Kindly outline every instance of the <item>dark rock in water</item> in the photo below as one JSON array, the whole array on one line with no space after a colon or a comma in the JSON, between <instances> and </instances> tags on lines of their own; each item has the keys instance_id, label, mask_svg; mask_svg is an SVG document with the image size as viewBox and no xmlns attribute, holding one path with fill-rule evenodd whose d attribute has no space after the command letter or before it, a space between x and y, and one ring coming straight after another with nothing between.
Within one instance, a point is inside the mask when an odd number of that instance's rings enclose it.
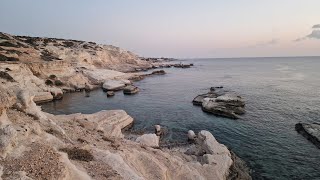
<instances>
[{"instance_id":1,"label":"dark rock in water","mask_svg":"<svg viewBox=\"0 0 320 180\"><path fill-rule=\"evenodd\" d=\"M132 85L128 85L130 86L126 86L123 90L123 93L128 95L135 94L139 92L139 89L136 87Z\"/></svg>"},{"instance_id":2,"label":"dark rock in water","mask_svg":"<svg viewBox=\"0 0 320 180\"><path fill-rule=\"evenodd\" d=\"M114 91L107 91L107 97L111 97L115 95Z\"/></svg>"},{"instance_id":3,"label":"dark rock in water","mask_svg":"<svg viewBox=\"0 0 320 180\"><path fill-rule=\"evenodd\" d=\"M320 148L320 124L318 123L313 123L309 124L305 123L297 123L295 126L296 131L301 134L310 141L314 144L319 148Z\"/></svg>"},{"instance_id":4,"label":"dark rock in water","mask_svg":"<svg viewBox=\"0 0 320 180\"><path fill-rule=\"evenodd\" d=\"M202 106L202 110L206 112L211 113L218 116L221 116L233 119L238 119L239 115L243 115L245 112L245 104L241 97L237 95L223 91L210 91L209 93L200 95L193 99L193 104L196 105Z\"/></svg>"},{"instance_id":5,"label":"dark rock in water","mask_svg":"<svg viewBox=\"0 0 320 180\"><path fill-rule=\"evenodd\" d=\"M187 65L183 65L180 67L185 68L190 68L192 66L189 64L185 64Z\"/></svg>"},{"instance_id":6,"label":"dark rock in water","mask_svg":"<svg viewBox=\"0 0 320 180\"><path fill-rule=\"evenodd\" d=\"M157 71L153 71L152 74L155 75L163 75L167 73L163 70L159 70Z\"/></svg>"},{"instance_id":7,"label":"dark rock in water","mask_svg":"<svg viewBox=\"0 0 320 180\"><path fill-rule=\"evenodd\" d=\"M173 67L180 68L189 68L194 65L190 64L185 64L179 63L181 64L173 64Z\"/></svg>"}]
</instances>

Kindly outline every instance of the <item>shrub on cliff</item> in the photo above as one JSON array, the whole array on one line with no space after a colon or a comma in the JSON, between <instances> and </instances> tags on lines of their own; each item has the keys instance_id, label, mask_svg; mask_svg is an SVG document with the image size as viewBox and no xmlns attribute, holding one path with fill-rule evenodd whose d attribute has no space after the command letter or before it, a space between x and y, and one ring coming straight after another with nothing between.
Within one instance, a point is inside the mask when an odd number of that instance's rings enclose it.
<instances>
[{"instance_id":1,"label":"shrub on cliff","mask_svg":"<svg viewBox=\"0 0 320 180\"><path fill-rule=\"evenodd\" d=\"M13 76L11 76L6 72L0 71L0 78L4 79L10 82L15 82L15 80L11 77Z\"/></svg>"},{"instance_id":2,"label":"shrub on cliff","mask_svg":"<svg viewBox=\"0 0 320 180\"><path fill-rule=\"evenodd\" d=\"M69 41L65 41L63 43L65 48L66 47L71 47L75 44L74 43Z\"/></svg>"},{"instance_id":3,"label":"shrub on cliff","mask_svg":"<svg viewBox=\"0 0 320 180\"><path fill-rule=\"evenodd\" d=\"M9 47L19 47L19 46L9 41L5 41L3 42L2 43L1 41L0 46Z\"/></svg>"},{"instance_id":4,"label":"shrub on cliff","mask_svg":"<svg viewBox=\"0 0 320 180\"><path fill-rule=\"evenodd\" d=\"M0 61L19 61L19 59L14 57L8 57L2 54L0 54Z\"/></svg>"},{"instance_id":5,"label":"shrub on cliff","mask_svg":"<svg viewBox=\"0 0 320 180\"><path fill-rule=\"evenodd\" d=\"M74 160L86 161L87 162L94 160L94 156L87 150L83 149L80 149L75 147L73 148L65 148L59 149L62 151L67 153L69 158L69 159Z\"/></svg>"},{"instance_id":6,"label":"shrub on cliff","mask_svg":"<svg viewBox=\"0 0 320 180\"><path fill-rule=\"evenodd\" d=\"M52 74L53 75L48 76L50 77L48 78L53 80L57 78L57 76Z\"/></svg>"},{"instance_id":7,"label":"shrub on cliff","mask_svg":"<svg viewBox=\"0 0 320 180\"><path fill-rule=\"evenodd\" d=\"M55 83L56 86L62 86L63 84L64 83L60 80L56 80Z\"/></svg>"},{"instance_id":8,"label":"shrub on cliff","mask_svg":"<svg viewBox=\"0 0 320 180\"><path fill-rule=\"evenodd\" d=\"M52 80L47 79L45 82L46 85L48 85L52 86L54 84Z\"/></svg>"}]
</instances>

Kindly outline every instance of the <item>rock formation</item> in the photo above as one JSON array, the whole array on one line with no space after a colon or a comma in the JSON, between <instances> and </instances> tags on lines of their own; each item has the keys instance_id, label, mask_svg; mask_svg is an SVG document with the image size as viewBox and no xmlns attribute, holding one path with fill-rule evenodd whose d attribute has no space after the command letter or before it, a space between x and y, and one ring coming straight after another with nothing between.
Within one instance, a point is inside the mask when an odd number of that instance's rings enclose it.
<instances>
[{"instance_id":1,"label":"rock formation","mask_svg":"<svg viewBox=\"0 0 320 180\"><path fill-rule=\"evenodd\" d=\"M221 116L233 119L237 119L240 118L239 115L243 115L245 112L245 108L244 110L245 105L244 100L239 96L233 93L221 90L216 92L216 88L211 88L211 91L205 94L201 94L196 97L192 101L194 105L201 105L203 111L214 114L214 115Z\"/></svg>"},{"instance_id":2,"label":"rock formation","mask_svg":"<svg viewBox=\"0 0 320 180\"><path fill-rule=\"evenodd\" d=\"M311 124L305 123L297 123L295 126L296 131L303 135L305 137L319 148L320 148L320 124L318 123L309 123Z\"/></svg>"}]
</instances>

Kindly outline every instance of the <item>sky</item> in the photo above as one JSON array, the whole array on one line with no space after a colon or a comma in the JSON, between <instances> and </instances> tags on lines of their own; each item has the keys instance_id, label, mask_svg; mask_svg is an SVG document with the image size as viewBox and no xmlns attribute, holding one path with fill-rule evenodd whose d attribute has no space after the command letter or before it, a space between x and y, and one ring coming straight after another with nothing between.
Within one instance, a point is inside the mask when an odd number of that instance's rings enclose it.
<instances>
[{"instance_id":1,"label":"sky","mask_svg":"<svg viewBox=\"0 0 320 180\"><path fill-rule=\"evenodd\" d=\"M252 0L204 0L198 1L192 0L68 0L1 0L0 7L0 31L16 35L21 35L64 38L98 42L102 44L111 44L135 52L141 56L154 57L197 58L220 57L261 57L284 56L315 56L320 55L320 0L270 0L266 1Z\"/></svg>"}]
</instances>

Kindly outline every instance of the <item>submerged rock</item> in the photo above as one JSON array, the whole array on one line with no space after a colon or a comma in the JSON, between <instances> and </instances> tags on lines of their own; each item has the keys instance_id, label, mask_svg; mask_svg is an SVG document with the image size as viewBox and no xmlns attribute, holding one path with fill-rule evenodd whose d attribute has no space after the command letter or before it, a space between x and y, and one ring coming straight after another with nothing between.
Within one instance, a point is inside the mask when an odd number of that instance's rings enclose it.
<instances>
[{"instance_id":1,"label":"submerged rock","mask_svg":"<svg viewBox=\"0 0 320 180\"><path fill-rule=\"evenodd\" d=\"M126 94L128 94L129 95L138 93L139 91L138 87L131 85L127 86L123 89L123 93Z\"/></svg>"},{"instance_id":2,"label":"submerged rock","mask_svg":"<svg viewBox=\"0 0 320 180\"><path fill-rule=\"evenodd\" d=\"M296 131L303 135L305 137L319 148L320 148L320 124L318 123L306 124L308 123L297 123L295 126Z\"/></svg>"}]
</instances>

